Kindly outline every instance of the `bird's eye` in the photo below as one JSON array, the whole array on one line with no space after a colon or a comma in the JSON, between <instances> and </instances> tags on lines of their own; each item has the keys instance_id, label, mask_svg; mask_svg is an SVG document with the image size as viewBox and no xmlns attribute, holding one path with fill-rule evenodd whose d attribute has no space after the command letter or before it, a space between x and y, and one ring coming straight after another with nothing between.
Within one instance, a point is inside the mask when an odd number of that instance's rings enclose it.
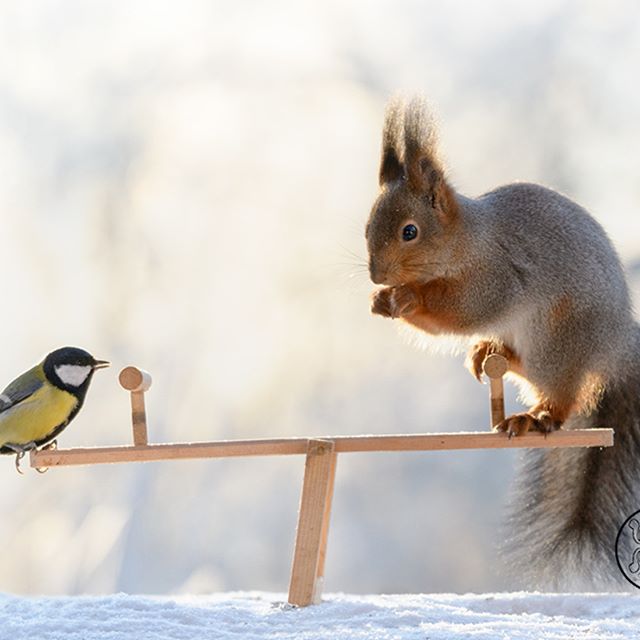
<instances>
[{"instance_id":1,"label":"bird's eye","mask_svg":"<svg viewBox=\"0 0 640 640\"><path fill-rule=\"evenodd\" d=\"M404 241L409 241L413 240L417 237L418 233L418 228L413 224L407 224L402 231L402 237Z\"/></svg>"}]
</instances>

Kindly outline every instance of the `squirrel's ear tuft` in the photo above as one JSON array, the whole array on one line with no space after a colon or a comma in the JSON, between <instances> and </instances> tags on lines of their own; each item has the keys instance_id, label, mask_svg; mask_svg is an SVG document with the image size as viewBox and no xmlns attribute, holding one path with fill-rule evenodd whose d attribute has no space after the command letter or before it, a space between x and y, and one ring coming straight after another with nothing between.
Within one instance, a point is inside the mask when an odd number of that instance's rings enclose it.
<instances>
[{"instance_id":1,"label":"squirrel's ear tuft","mask_svg":"<svg viewBox=\"0 0 640 640\"><path fill-rule=\"evenodd\" d=\"M405 156L407 175L411 188L416 192L425 194L435 188L442 175L439 162L435 159L437 143L435 126L428 110L426 102L422 97L414 97L406 106L404 118L404 130Z\"/></svg>"},{"instance_id":2,"label":"squirrel's ear tuft","mask_svg":"<svg viewBox=\"0 0 640 640\"><path fill-rule=\"evenodd\" d=\"M429 198L433 207L438 210L439 215L444 218L450 218L455 215L456 207L453 192L447 183L442 166L437 157L437 141L436 128L425 100L421 97L414 97L406 106L403 122L404 136L404 157L408 182L413 191Z\"/></svg>"},{"instance_id":3,"label":"squirrel's ear tuft","mask_svg":"<svg viewBox=\"0 0 640 640\"><path fill-rule=\"evenodd\" d=\"M403 131L403 101L399 98L395 98L390 101L386 108L383 132L381 161L379 172L379 180L380 186L400 179L404 174L404 168L402 164L401 153L402 146L401 143Z\"/></svg>"}]
</instances>

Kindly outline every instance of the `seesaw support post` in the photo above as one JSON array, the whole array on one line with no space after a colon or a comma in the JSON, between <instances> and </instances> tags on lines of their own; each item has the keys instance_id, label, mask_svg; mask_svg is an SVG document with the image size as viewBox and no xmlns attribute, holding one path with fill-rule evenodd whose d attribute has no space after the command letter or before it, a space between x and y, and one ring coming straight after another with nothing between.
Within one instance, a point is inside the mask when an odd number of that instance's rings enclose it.
<instances>
[{"instance_id":1,"label":"seesaw support post","mask_svg":"<svg viewBox=\"0 0 640 640\"><path fill-rule=\"evenodd\" d=\"M314 594L314 602L319 603L321 598L324 580L326 555L333 498L335 484L335 480L337 461L337 454L334 446L334 450L331 454L331 464L328 493L323 516L323 525L319 559L317 572L315 593Z\"/></svg>"},{"instance_id":2,"label":"seesaw support post","mask_svg":"<svg viewBox=\"0 0 640 640\"><path fill-rule=\"evenodd\" d=\"M308 440L304 477L300 505L293 563L291 574L288 603L299 606L306 606L320 601L325 558L336 465L335 443L330 440Z\"/></svg>"}]
</instances>

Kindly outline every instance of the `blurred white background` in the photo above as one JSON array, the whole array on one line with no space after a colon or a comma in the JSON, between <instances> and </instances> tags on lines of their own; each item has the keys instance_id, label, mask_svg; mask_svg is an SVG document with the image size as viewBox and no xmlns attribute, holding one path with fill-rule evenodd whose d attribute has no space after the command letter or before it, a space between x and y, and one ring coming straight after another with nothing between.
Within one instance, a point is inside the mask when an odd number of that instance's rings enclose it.
<instances>
[{"instance_id":1,"label":"blurred white background","mask_svg":"<svg viewBox=\"0 0 640 640\"><path fill-rule=\"evenodd\" d=\"M58 441L63 447L130 442L129 400L116 381L120 367L132 363L150 370L155 380L147 399L151 440L162 442L274 436L470 430L487 428L487 391L462 370L462 358L420 351L403 340L393 323L370 316L363 227L375 195L382 115L386 98L397 90L423 91L434 105L441 125L441 149L456 188L472 196L513 180L537 181L561 190L590 209L611 235L634 278L640 263L640 88L640 6L633 0L438 2L293 1L183 2L57 0L0 4L0 262L3 280L1 386L61 345L77 345L113 362L113 369L97 374L82 413ZM303 466L303 458L239 459L62 469L17 476L10 457L1 459L0 591L34 594L203 592L237 589L286 590ZM473 591L506 588L495 547L515 456L510 452L345 455L340 457L325 589L356 592Z\"/></svg>"}]
</instances>

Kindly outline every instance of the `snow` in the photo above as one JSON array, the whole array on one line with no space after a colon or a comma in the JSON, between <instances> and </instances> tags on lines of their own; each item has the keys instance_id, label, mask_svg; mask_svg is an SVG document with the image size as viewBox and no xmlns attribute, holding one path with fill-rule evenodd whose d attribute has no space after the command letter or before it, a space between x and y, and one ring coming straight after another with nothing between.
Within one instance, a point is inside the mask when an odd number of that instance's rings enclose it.
<instances>
[{"instance_id":1,"label":"snow","mask_svg":"<svg viewBox=\"0 0 640 640\"><path fill-rule=\"evenodd\" d=\"M471 638L475 640L521 639L552 640L583 639L614 640L640 637L640 598L634 594L545 594L529 593L354 596L338 594L326 596L322 604L303 609L288 606L284 595L258 592L244 592L204 596L148 597L122 594L108 596L38 597L0 596L0 638L15 640L38 638L48 640L140 639L151 640L169 639L192 640L203 638L228 640L277 639L315 640L328 638L335 640L366 638L370 640L453 640Z\"/></svg>"}]
</instances>

